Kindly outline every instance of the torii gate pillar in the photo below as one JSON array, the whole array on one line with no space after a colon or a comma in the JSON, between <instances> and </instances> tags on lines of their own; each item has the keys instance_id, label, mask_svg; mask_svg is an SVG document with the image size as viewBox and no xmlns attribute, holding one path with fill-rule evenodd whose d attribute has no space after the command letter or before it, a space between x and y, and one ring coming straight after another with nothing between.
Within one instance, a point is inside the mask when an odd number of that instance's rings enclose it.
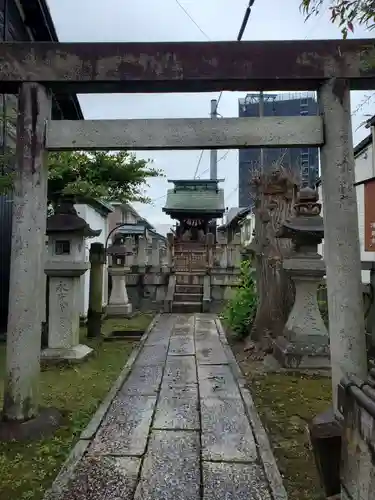
<instances>
[{"instance_id":1,"label":"torii gate pillar","mask_svg":"<svg viewBox=\"0 0 375 500\"><path fill-rule=\"evenodd\" d=\"M324 121L325 137L325 144L321 149L321 172L323 196L324 238L324 257L326 264L330 343L334 408L337 414L337 388L343 376L356 376L365 381L367 374L367 360L365 334L361 278L361 268L356 191L355 182L355 166L352 135L350 107L350 89L348 80L333 78L322 85L318 93L319 102Z\"/></svg>"}]
</instances>

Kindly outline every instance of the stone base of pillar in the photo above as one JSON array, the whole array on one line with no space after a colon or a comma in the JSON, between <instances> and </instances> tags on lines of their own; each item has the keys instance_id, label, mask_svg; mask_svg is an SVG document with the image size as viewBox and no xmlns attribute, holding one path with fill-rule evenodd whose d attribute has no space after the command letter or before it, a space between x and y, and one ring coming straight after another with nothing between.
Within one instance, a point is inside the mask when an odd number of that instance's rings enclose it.
<instances>
[{"instance_id":1,"label":"stone base of pillar","mask_svg":"<svg viewBox=\"0 0 375 500\"><path fill-rule=\"evenodd\" d=\"M107 317L122 317L126 318L131 316L132 312L132 304L128 303L129 304L108 304L106 311Z\"/></svg>"},{"instance_id":2,"label":"stone base of pillar","mask_svg":"<svg viewBox=\"0 0 375 500\"><path fill-rule=\"evenodd\" d=\"M273 343L273 355L283 368L292 369L330 369L330 353L328 337L319 335L310 335L289 340L282 336L276 338Z\"/></svg>"},{"instance_id":3,"label":"stone base of pillar","mask_svg":"<svg viewBox=\"0 0 375 500\"><path fill-rule=\"evenodd\" d=\"M333 407L328 410L314 417L309 426L309 430L310 440L314 455L316 465L325 494L330 499L340 498L341 485L340 476L341 453L342 443L342 423L335 417Z\"/></svg>"},{"instance_id":4,"label":"stone base of pillar","mask_svg":"<svg viewBox=\"0 0 375 500\"><path fill-rule=\"evenodd\" d=\"M62 362L71 363L79 363L85 360L93 353L93 349L83 344L79 344L75 346L68 348L47 348L41 352L41 362L47 364L54 364Z\"/></svg>"},{"instance_id":5,"label":"stone base of pillar","mask_svg":"<svg viewBox=\"0 0 375 500\"><path fill-rule=\"evenodd\" d=\"M40 408L38 415L34 418L23 421L8 421L0 420L0 442L25 441L45 439L47 437L54 434L55 432L63 422L63 418L61 414L57 409L51 408Z\"/></svg>"}]
</instances>

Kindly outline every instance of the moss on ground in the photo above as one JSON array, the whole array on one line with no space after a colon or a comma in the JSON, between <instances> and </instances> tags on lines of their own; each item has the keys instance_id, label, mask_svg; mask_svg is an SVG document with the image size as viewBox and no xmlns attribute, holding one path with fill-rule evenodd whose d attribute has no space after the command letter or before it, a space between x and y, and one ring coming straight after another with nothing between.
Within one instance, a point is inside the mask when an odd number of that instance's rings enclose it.
<instances>
[{"instance_id":1,"label":"moss on ground","mask_svg":"<svg viewBox=\"0 0 375 500\"><path fill-rule=\"evenodd\" d=\"M326 410L331 405L331 381L329 377L283 373L265 373L261 363L244 359L243 344L238 344L233 347L248 382L248 386L252 393L255 404L272 445L274 453L288 493L288 500L324 500L325 497L321 488L307 430L307 425L314 416Z\"/></svg>"},{"instance_id":2,"label":"moss on ground","mask_svg":"<svg viewBox=\"0 0 375 500\"><path fill-rule=\"evenodd\" d=\"M41 500L45 491L51 484L81 432L90 420L96 409L117 378L135 345L135 342L123 341L103 343L99 340L84 340L84 342L94 348L95 354L87 361L82 364L69 367L51 367L41 373L40 385L41 405L58 408L64 414L64 422L54 435L41 441L25 443L0 443L0 500ZM104 323L103 333L118 329L128 329L147 328L153 315L139 315L129 320L109 320ZM5 345L0 345L0 404L2 404L3 379L5 360ZM82 328L82 337L86 329Z\"/></svg>"}]
</instances>

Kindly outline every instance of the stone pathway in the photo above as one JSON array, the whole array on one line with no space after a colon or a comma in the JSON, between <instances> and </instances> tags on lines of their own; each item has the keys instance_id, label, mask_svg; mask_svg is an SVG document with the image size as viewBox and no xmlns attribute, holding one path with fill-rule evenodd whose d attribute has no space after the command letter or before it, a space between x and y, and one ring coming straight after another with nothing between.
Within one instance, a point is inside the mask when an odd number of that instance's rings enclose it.
<instances>
[{"instance_id":1,"label":"stone pathway","mask_svg":"<svg viewBox=\"0 0 375 500\"><path fill-rule=\"evenodd\" d=\"M100 408L78 443L45 499L52 500L242 500L285 500L286 495L263 428L253 406L250 394L245 388L241 374L216 316L203 314L187 315L164 315L160 317L147 336L143 339L139 354L134 360L129 375Z\"/></svg>"}]
</instances>

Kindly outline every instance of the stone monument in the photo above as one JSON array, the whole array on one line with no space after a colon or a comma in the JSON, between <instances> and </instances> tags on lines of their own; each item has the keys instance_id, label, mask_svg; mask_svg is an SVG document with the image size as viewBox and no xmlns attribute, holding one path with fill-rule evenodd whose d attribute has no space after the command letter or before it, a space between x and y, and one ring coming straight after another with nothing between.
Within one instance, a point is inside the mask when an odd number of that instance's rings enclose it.
<instances>
[{"instance_id":1,"label":"stone monument","mask_svg":"<svg viewBox=\"0 0 375 500\"><path fill-rule=\"evenodd\" d=\"M325 273L325 267L322 256L316 251L324 236L323 221L321 214L321 205L318 201L318 195L316 191L307 187L300 190L294 209L294 216L284 222L277 235L280 238L291 238L293 246L292 253L289 258L284 259L283 266L293 280L295 287L295 300L282 335L276 338L273 350L275 358L286 368L329 368L330 364L329 355L329 336L318 307L317 296L317 289Z\"/></svg>"},{"instance_id":2,"label":"stone monument","mask_svg":"<svg viewBox=\"0 0 375 500\"><path fill-rule=\"evenodd\" d=\"M46 361L56 361L60 360L75 361L80 361L84 359L91 353L92 349L85 345L80 344L79 334L80 326L79 294L81 293L81 286L80 277L89 269L89 263L85 261L85 238L98 236L102 230L96 231L90 228L86 221L77 215L72 199L64 199L58 205L54 214L47 219L48 250L48 256L45 268L45 272L49 279L49 306L48 329L48 348L42 351L41 358Z\"/></svg>"},{"instance_id":3,"label":"stone monument","mask_svg":"<svg viewBox=\"0 0 375 500\"><path fill-rule=\"evenodd\" d=\"M120 234L115 234L113 244L107 249L107 254L111 256L111 263L108 269L109 274L112 279L112 285L109 302L107 308L107 315L112 316L129 317L132 312L132 305L129 301L126 286L126 274L130 272L130 267L127 266L127 255L129 251L124 244L124 237Z\"/></svg>"}]
</instances>

